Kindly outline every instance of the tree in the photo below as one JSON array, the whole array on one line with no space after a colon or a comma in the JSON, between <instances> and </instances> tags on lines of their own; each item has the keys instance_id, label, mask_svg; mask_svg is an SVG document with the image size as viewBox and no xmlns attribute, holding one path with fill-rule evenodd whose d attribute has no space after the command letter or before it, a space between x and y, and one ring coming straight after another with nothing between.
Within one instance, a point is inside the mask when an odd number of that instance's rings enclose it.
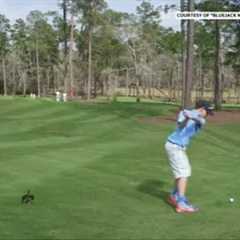
<instances>
[{"instance_id":1,"label":"tree","mask_svg":"<svg viewBox=\"0 0 240 240\"><path fill-rule=\"evenodd\" d=\"M191 92L192 91L193 71L193 56L194 50L193 46L194 42L194 20L188 20L187 29L187 46L186 63L185 72L186 70L185 77L184 92L184 96L183 101L184 99L183 106L184 108L193 106L192 105ZM188 11L193 11L194 9L194 0L189 0L188 3Z\"/></svg>"},{"instance_id":2,"label":"tree","mask_svg":"<svg viewBox=\"0 0 240 240\"><path fill-rule=\"evenodd\" d=\"M149 79L147 83L148 87L149 97L151 97L151 90L153 83L153 65L154 59L159 52L159 48L158 43L159 45L160 32L161 28L160 27L160 7L155 7L151 2L146 0L142 0L141 4L136 8L138 20L137 26L138 24L138 38L136 42L132 41L132 46L129 44L133 57L135 65L137 82L137 101L140 101L140 93L139 89L142 75L139 69L138 65L142 67L139 68L143 68L145 67L149 69L149 74L148 79Z\"/></svg>"},{"instance_id":3,"label":"tree","mask_svg":"<svg viewBox=\"0 0 240 240\"><path fill-rule=\"evenodd\" d=\"M159 41L161 48L161 53L159 53L168 57L168 65L165 67L167 75L169 92L169 100L171 101L176 99L176 91L178 87L178 92L180 92L180 90L183 86L181 81L180 83L179 72L179 68L180 64L179 63L181 60L182 48L181 50L182 44L182 34L171 29L167 29L162 31L162 35ZM174 75L176 75L176 78L174 82L174 79Z\"/></svg>"},{"instance_id":4,"label":"tree","mask_svg":"<svg viewBox=\"0 0 240 240\"><path fill-rule=\"evenodd\" d=\"M31 60L36 64L37 86L37 93L40 98L42 91L47 89L50 86L46 86L47 84L41 81L41 75L45 74L46 76L48 71L46 71L52 64L56 64L58 61L58 41L57 34L47 20L47 15L44 14L38 11L33 11L28 15L27 20L29 28L29 47L31 56L35 57Z\"/></svg>"},{"instance_id":5,"label":"tree","mask_svg":"<svg viewBox=\"0 0 240 240\"><path fill-rule=\"evenodd\" d=\"M209 23L205 22L197 22L195 25L195 42L194 42L197 47L196 55L198 59L198 61L196 61L196 67L199 72L198 78L199 82L195 82L196 85L199 85L200 89L200 95L199 97L203 98L204 96L204 89L206 84L205 81L205 76L207 76L211 70L215 68L214 59L215 61L215 32L211 25Z\"/></svg>"},{"instance_id":6,"label":"tree","mask_svg":"<svg viewBox=\"0 0 240 240\"><path fill-rule=\"evenodd\" d=\"M58 27L61 29L62 29L62 34L61 38L64 44L64 60L63 58L64 68L63 76L64 80L64 91L67 92L68 92L69 88L68 90L69 83L68 85L68 63L72 61L67 61L68 51L68 42L70 34L72 36L73 36L72 31L73 30L72 25L72 20L71 23L71 27L69 27L67 20L69 10L71 10L71 18L73 18L73 9L72 2L69 0L61 0L61 4L60 5L63 11L63 18L61 19L57 19L62 21L58 21L58 25L59 23L62 24ZM68 54L72 55L72 52ZM69 58L71 59L71 55ZM73 66L70 64L71 65L70 68Z\"/></svg>"},{"instance_id":7,"label":"tree","mask_svg":"<svg viewBox=\"0 0 240 240\"><path fill-rule=\"evenodd\" d=\"M73 4L75 5L77 10L80 12L81 16L81 20L83 32L87 33L88 55L88 71L87 92L87 98L89 101L91 97L92 81L92 57L93 41L93 37L94 31L98 22L102 21L102 14L103 10L107 7L105 0L91 0L87 1L83 0L72 0Z\"/></svg>"},{"instance_id":8,"label":"tree","mask_svg":"<svg viewBox=\"0 0 240 240\"><path fill-rule=\"evenodd\" d=\"M237 96L237 103L240 103L240 21L233 21L230 23L229 32L232 33L236 33L232 36L235 38L229 38L228 49L228 51L226 55L226 62L225 62L227 65L232 67L234 75L235 80L234 84L235 90L235 92ZM232 0L230 3L231 10L234 11L239 11L240 9L240 0Z\"/></svg>"},{"instance_id":9,"label":"tree","mask_svg":"<svg viewBox=\"0 0 240 240\"><path fill-rule=\"evenodd\" d=\"M4 15L0 15L0 56L2 60L2 68L3 76L4 94L6 97L7 93L7 84L6 67L6 56L9 50L9 36L10 26L9 21Z\"/></svg>"},{"instance_id":10,"label":"tree","mask_svg":"<svg viewBox=\"0 0 240 240\"><path fill-rule=\"evenodd\" d=\"M104 82L101 76L103 72L111 71L113 69L122 69L128 67L128 62L125 56L127 53L127 48L121 40L119 34L119 30L124 18L124 14L113 11L113 10L108 9L103 12L102 17L102 22L98 24L98 28L95 31L93 36L94 46L92 54L92 57L95 63L93 67L94 71L94 95L97 96L97 89L101 88L104 89Z\"/></svg>"},{"instance_id":11,"label":"tree","mask_svg":"<svg viewBox=\"0 0 240 240\"><path fill-rule=\"evenodd\" d=\"M65 58L67 57L68 45L67 47L68 38L67 25L68 27L67 20L67 15L68 1L66 0L62 0L63 17L63 24L64 40L64 54Z\"/></svg>"},{"instance_id":12,"label":"tree","mask_svg":"<svg viewBox=\"0 0 240 240\"><path fill-rule=\"evenodd\" d=\"M185 20L181 20L181 28L182 42L181 47L182 53L181 51L182 61L182 99L181 97L182 106L184 106L184 97L185 87L186 69L186 23L185 25L186 21ZM188 8L187 4L185 0L181 0L180 3L181 12L182 11L184 11L188 9Z\"/></svg>"},{"instance_id":13,"label":"tree","mask_svg":"<svg viewBox=\"0 0 240 240\"><path fill-rule=\"evenodd\" d=\"M74 85L73 68L73 53L74 37L74 24L75 26L74 21L74 17L72 12L71 17L71 26L70 43L69 58L70 74L70 93L71 97L73 97ZM68 91L68 88L67 89Z\"/></svg>"},{"instance_id":14,"label":"tree","mask_svg":"<svg viewBox=\"0 0 240 240\"><path fill-rule=\"evenodd\" d=\"M222 33L224 25L224 21L216 20L211 24L211 25L214 30L215 42L215 65L214 70L215 68L214 75L214 103L216 110L220 110L222 105L223 98L224 82L224 74L223 69L224 59L223 45L222 47L223 41ZM205 1L200 2L197 6L198 9L206 11L223 11L230 10L231 6L230 5L231 1L227 0L216 0L212 1L208 0L203 0Z\"/></svg>"},{"instance_id":15,"label":"tree","mask_svg":"<svg viewBox=\"0 0 240 240\"><path fill-rule=\"evenodd\" d=\"M21 81L22 79L23 91L23 95L26 95L26 90L27 86L26 87L27 78L26 80L29 62L28 36L28 30L25 22L21 19L17 19L14 25L13 25L11 37L12 41L12 52L14 53L15 57L15 64L17 67L17 71L20 76ZM16 82L12 83L16 85ZM13 74L15 75L15 70ZM14 77L14 81L16 81ZM16 88L15 86L15 90L16 92Z\"/></svg>"}]
</instances>

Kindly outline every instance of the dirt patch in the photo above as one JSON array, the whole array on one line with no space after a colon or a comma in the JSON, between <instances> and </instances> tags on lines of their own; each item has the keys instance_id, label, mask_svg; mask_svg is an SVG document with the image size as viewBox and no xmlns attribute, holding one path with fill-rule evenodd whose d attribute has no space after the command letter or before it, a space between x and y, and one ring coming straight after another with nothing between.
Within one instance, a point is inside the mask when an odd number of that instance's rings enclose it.
<instances>
[{"instance_id":1,"label":"dirt patch","mask_svg":"<svg viewBox=\"0 0 240 240\"><path fill-rule=\"evenodd\" d=\"M238 110L227 110L229 111L225 111L215 112L213 116L209 116L207 120L208 123L217 124L237 123L240 123L240 111ZM147 117L143 117L139 118L140 123L156 124L171 123L175 123L177 118L178 112L176 114L169 116L165 116Z\"/></svg>"}]
</instances>

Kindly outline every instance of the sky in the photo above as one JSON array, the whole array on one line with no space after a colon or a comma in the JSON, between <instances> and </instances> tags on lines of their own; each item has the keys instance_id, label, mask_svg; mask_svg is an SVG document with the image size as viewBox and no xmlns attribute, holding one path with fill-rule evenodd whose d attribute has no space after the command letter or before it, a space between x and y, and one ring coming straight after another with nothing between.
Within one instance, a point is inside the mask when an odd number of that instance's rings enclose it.
<instances>
[{"instance_id":1,"label":"sky","mask_svg":"<svg viewBox=\"0 0 240 240\"><path fill-rule=\"evenodd\" d=\"M58 4L59 0L0 0L0 14L3 14L13 22L18 18L22 18L25 19L29 12L33 10L39 10L44 12L49 11L55 11L59 10ZM134 13L136 8L140 4L139 0L107 0L108 6L113 9L119 11ZM166 27L172 27L175 29L179 30L180 26L179 21L175 19L175 13L171 11L168 15L161 14L162 24ZM177 4L180 0L150 0L155 6L169 4Z\"/></svg>"}]
</instances>

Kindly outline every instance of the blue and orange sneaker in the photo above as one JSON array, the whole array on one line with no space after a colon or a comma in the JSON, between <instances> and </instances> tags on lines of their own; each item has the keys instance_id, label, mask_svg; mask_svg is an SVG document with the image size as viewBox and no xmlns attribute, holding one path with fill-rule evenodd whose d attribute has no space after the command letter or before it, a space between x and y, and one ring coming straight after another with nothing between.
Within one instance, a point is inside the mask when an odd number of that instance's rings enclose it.
<instances>
[{"instance_id":1,"label":"blue and orange sneaker","mask_svg":"<svg viewBox=\"0 0 240 240\"><path fill-rule=\"evenodd\" d=\"M198 208L194 206L189 203L186 197L178 197L178 200L176 206L176 212L179 213L194 213L199 211L199 208Z\"/></svg>"},{"instance_id":2,"label":"blue and orange sneaker","mask_svg":"<svg viewBox=\"0 0 240 240\"><path fill-rule=\"evenodd\" d=\"M178 195L177 191L173 191L169 196L167 202L168 200L168 203L174 207L177 207Z\"/></svg>"}]
</instances>

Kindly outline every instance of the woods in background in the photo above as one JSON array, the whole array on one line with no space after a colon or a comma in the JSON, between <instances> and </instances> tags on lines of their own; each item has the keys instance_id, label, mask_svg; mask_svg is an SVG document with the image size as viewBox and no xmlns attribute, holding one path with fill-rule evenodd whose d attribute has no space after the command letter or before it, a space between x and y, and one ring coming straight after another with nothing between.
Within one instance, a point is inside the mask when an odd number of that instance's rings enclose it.
<instances>
[{"instance_id":1,"label":"woods in background","mask_svg":"<svg viewBox=\"0 0 240 240\"><path fill-rule=\"evenodd\" d=\"M53 95L58 91L66 92L70 98L79 97L89 100L98 96L106 96L110 98L119 95L136 96L138 102L142 97L149 98L157 97L167 101L181 101L184 106L190 105L195 98L207 98L214 100L216 107L220 109L223 101L240 103L240 49L240 21L203 21L199 22L183 21L181 25L181 32L161 26L161 18L166 11L172 11L178 9L175 5L155 7L149 0L141 0L135 14L131 14L115 11L109 8L105 0L59 0L59 12L51 12L43 13L37 10L29 13L26 20L18 19L13 23L5 16L0 14L0 93L4 95L25 95L34 93L38 96L44 96ZM240 0L222 0L188 1L180 0L179 5L182 10L189 11L195 9L206 11L238 11L240 7Z\"/></svg>"}]
</instances>

